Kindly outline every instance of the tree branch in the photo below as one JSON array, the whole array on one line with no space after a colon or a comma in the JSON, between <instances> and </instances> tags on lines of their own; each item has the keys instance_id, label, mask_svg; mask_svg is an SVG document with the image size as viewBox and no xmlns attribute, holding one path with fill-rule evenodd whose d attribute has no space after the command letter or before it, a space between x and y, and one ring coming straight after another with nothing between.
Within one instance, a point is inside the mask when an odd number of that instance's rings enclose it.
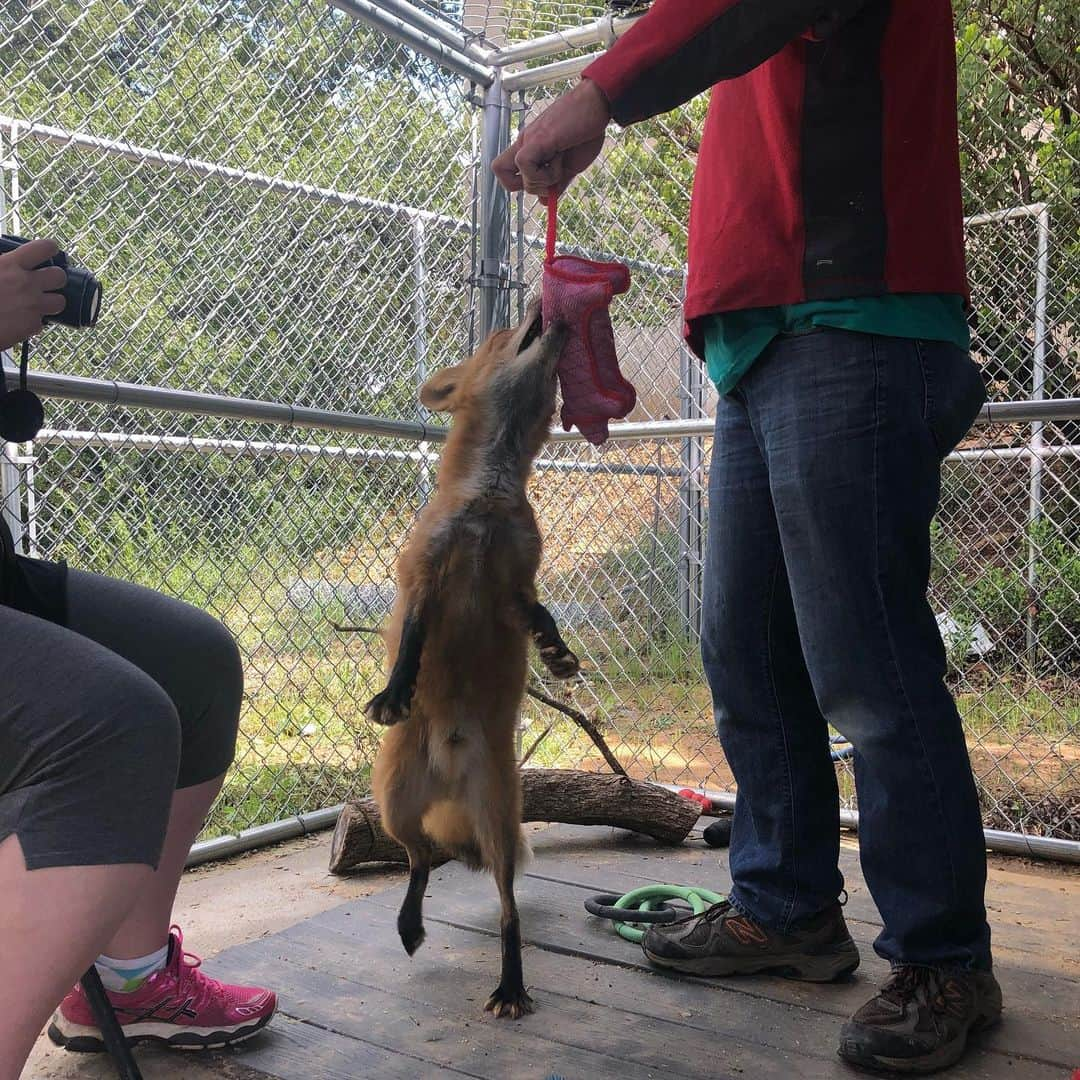
<instances>
[{"instance_id":1,"label":"tree branch","mask_svg":"<svg viewBox=\"0 0 1080 1080\"><path fill-rule=\"evenodd\" d=\"M590 738L602 755L612 771L621 776L628 777L626 771L607 744L595 723L587 718L583 713L547 695L535 687L531 685L526 688L528 695L571 718Z\"/></svg>"}]
</instances>

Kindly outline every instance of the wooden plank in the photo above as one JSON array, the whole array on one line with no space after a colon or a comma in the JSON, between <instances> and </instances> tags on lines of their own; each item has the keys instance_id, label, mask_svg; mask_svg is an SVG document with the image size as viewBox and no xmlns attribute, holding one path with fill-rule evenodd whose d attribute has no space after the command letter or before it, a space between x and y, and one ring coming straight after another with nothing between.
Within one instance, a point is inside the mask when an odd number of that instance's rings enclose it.
<instances>
[{"instance_id":1,"label":"wooden plank","mask_svg":"<svg viewBox=\"0 0 1080 1080\"><path fill-rule=\"evenodd\" d=\"M991 913L995 961L1000 968L1031 973L1032 978L1023 980L1026 986L1038 985L1047 978L1067 980L1080 993L1080 981L1076 967L1067 960L1068 941L1058 935L1005 924ZM538 861L526 876L558 882L564 881L594 892L624 892L656 879L638 872L624 860L599 865L578 860L564 862L550 856ZM874 907L859 895L860 886L851 881L849 889L850 900L843 911L855 941L870 945L880 932L881 924ZM700 885L722 892L726 884L709 865L683 864L677 871L677 884Z\"/></svg>"},{"instance_id":2,"label":"wooden plank","mask_svg":"<svg viewBox=\"0 0 1080 1080\"><path fill-rule=\"evenodd\" d=\"M238 1062L257 1073L283 1080L356 1080L363 1078L386 1080L415 1080L421 1074L425 1080L456 1080L472 1074L442 1068L418 1057L400 1055L279 1012L270 1026L256 1038L240 1044L226 1053L218 1055L224 1064Z\"/></svg>"},{"instance_id":3,"label":"wooden plank","mask_svg":"<svg viewBox=\"0 0 1080 1080\"><path fill-rule=\"evenodd\" d=\"M574 879L597 884L597 892L613 888L603 883L609 875L622 874L633 881L626 886L655 881L704 886L722 892L730 879L726 851L689 842L676 848L664 848L634 835L594 828L591 835L578 827L554 826L539 834L533 848L537 856L527 873L557 878L556 868L572 863L606 876ZM1032 897L1025 897L1015 882L997 883L992 872L987 892L987 905L992 928L996 957L1039 974L1055 974L1074 979L1080 978L1080 921L1071 915L1080 904L1080 888L1071 889L1071 878L1049 879L1032 876ZM841 863L849 896L844 917L880 927L881 919L858 868L855 852L841 851Z\"/></svg>"},{"instance_id":4,"label":"wooden plank","mask_svg":"<svg viewBox=\"0 0 1080 1080\"><path fill-rule=\"evenodd\" d=\"M399 946L391 955L365 938L353 938L310 924L279 943L278 961L287 966L311 966L352 986L367 1003L392 987L395 1008L411 1007L412 1015L440 1014L454 1017L462 1031L466 1022L510 1048L527 1034L550 1043L540 1058L531 1053L529 1060L553 1061L552 1072L565 1073L571 1066L566 1054L587 1051L606 1055L611 1065L630 1063L650 1070L654 1075L671 1074L694 1080L708 1080L740 1073L763 1078L800 1076L815 1080L841 1077L833 1047L823 1046L815 1062L800 1046L775 1047L731 1037L722 1023L719 1027L725 1039L721 1048L713 1031L614 1007L540 985L530 974L530 992L537 1004L537 1013L514 1026L481 1018L482 1003L498 980L498 950L488 938L469 932L441 926L433 944L450 943L450 948L437 947L426 962L409 961ZM564 957L554 985L575 985L590 966L581 961L568 966ZM372 966L359 968L345 953L348 944ZM537 950L527 948L524 960L530 968ZM392 926L388 924L382 941L389 947ZM793 1024L798 1031L802 1017Z\"/></svg>"},{"instance_id":5,"label":"wooden plank","mask_svg":"<svg viewBox=\"0 0 1080 1080\"><path fill-rule=\"evenodd\" d=\"M693 980L654 972L638 949L583 912L584 895L665 880L713 887L728 880L725 851L690 843L672 849L607 829L557 826L531 835L537 856L518 888L526 947L525 972L539 1012L514 1024L481 1016L482 1003L498 979L498 901L493 881L452 864L433 872L427 907L429 940L413 960L406 957L393 929L401 888L342 906L274 936L230 950L214 959L215 973L272 985L281 993L283 1013L259 1039L225 1058L282 1079L371 1080L469 1076L502 1080L542 1080L553 1073L571 1077L678 1077L740 1080L745 1076L845 1080L851 1074L834 1055L840 1021L865 1000L886 966L867 948L880 924L851 850L842 851L841 862L852 898L846 913L865 959L857 980L845 985L813 986L771 978ZM1076 937L1075 924L1061 930L1069 887L1045 878L1029 898L1011 874L998 894L992 881L988 901L1017 916L997 934L995 945L1007 1006L1006 1022L951 1075L958 1080L1056 1080L1074 1065L1080 1041L1080 982L1032 969Z\"/></svg>"},{"instance_id":6,"label":"wooden plank","mask_svg":"<svg viewBox=\"0 0 1080 1080\"><path fill-rule=\"evenodd\" d=\"M1067 1065L1080 1038L1080 987L1069 981L1002 966L998 972L1006 997L1009 1021L988 1035L988 1044L1000 1051ZM550 881L529 874L519 882L517 893L522 916L523 941L546 949L641 970L651 970L641 952L582 911L583 898L594 889ZM828 1016L846 1018L866 1000L872 988L887 975L887 965L868 948L875 931L852 925L863 959L859 979L824 986L762 976L728 979L722 984L731 992L807 1008ZM498 901L489 879L449 865L433 874L425 914L426 918L495 935L498 925ZM371 898L371 903L394 910L400 900L390 891ZM329 926L340 927L343 909L335 909L319 917Z\"/></svg>"},{"instance_id":7,"label":"wooden plank","mask_svg":"<svg viewBox=\"0 0 1080 1080\"><path fill-rule=\"evenodd\" d=\"M668 1071L674 1064L688 1076L712 1080L720 1070L762 1077L840 1078L851 1075L834 1053L838 1025L807 1010L730 993L715 984L671 979L528 949L525 958L527 977L543 1016L526 1021L529 1026L541 1021L553 1041L575 1043ZM498 976L498 950L472 932L446 927L433 927L430 955L407 958L396 939L392 913L355 905L342 930L327 930L317 919L288 930L278 937L278 958L290 964L313 966L357 985L358 993L369 994L373 985L388 986L417 1004L447 1008L462 1000L481 1001ZM960 1079L1000 1076L1004 1067L1013 1078L1058 1077L1061 1067L988 1054L974 1054L953 1075ZM363 968L350 958L363 956Z\"/></svg>"},{"instance_id":8,"label":"wooden plank","mask_svg":"<svg viewBox=\"0 0 1080 1080\"><path fill-rule=\"evenodd\" d=\"M642 1065L628 1057L550 1039L551 1020L498 1021L481 1013L483 1002L494 985L490 977L469 979L451 965L434 968L412 986L439 987L436 1004L419 995L404 997L396 985L364 985L357 980L366 972L369 984L382 984L385 975L378 963L367 965L363 947L353 955L344 954L337 939L300 963L291 962L287 954L300 948L277 934L227 951L214 961L227 973L281 987L284 1013L301 1017L313 1028L323 1028L352 1040L411 1058L411 1077L430 1075L429 1063L475 1077L502 1080L535 1077L540 1080L554 1073L575 1077L616 1077L632 1080L659 1080L660 1075L688 1078L676 1059L662 1069ZM365 1080L381 1080L384 1074L376 1067L369 1071L356 1070L352 1075ZM735 1080L735 1075L714 1071L711 1076ZM560 1017L560 1027L571 1023L572 1015ZM323 1077L317 1069L307 1075Z\"/></svg>"},{"instance_id":9,"label":"wooden plank","mask_svg":"<svg viewBox=\"0 0 1080 1080\"><path fill-rule=\"evenodd\" d=\"M711 849L695 836L680 846L666 848L642 837L610 829L554 825L535 835L534 847L539 865L553 856L560 861L585 861L607 866L617 861L623 870L649 880L672 880L668 866L688 867L689 883L716 886L730 880L727 849ZM1028 927L1051 935L1065 953L1080 958L1080 921L1072 915L1080 904L1080 871L1064 868L1051 874L1022 873L991 865L988 876L987 894L988 908L1002 916L1002 936L1010 935L1013 924ZM880 925L881 920L861 874L856 847L842 846L839 861L849 892L849 915ZM1010 947L1023 947L1010 939ZM1044 953L1046 942L1038 941ZM703 876L694 876L696 867Z\"/></svg>"}]
</instances>

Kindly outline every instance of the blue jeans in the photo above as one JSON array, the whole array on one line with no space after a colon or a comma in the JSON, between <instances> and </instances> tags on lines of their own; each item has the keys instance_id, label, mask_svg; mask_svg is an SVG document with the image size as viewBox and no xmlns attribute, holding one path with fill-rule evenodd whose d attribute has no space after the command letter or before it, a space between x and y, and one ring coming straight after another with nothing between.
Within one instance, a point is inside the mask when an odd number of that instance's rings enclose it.
<instances>
[{"instance_id":1,"label":"blue jeans","mask_svg":"<svg viewBox=\"0 0 1080 1080\"><path fill-rule=\"evenodd\" d=\"M838 788L827 741L829 723L853 744L862 869L885 926L874 948L889 961L974 969L990 968L990 935L984 907L985 849L977 797L958 712L945 683L945 651L926 596L930 558L929 528L939 499L941 461L961 438L986 398L980 373L967 354L953 345L825 330L775 339L733 393L719 400L709 486L709 524L702 648L718 732L738 787L730 855L733 903L762 923L782 931L834 904L844 885L839 870Z\"/></svg>"}]
</instances>

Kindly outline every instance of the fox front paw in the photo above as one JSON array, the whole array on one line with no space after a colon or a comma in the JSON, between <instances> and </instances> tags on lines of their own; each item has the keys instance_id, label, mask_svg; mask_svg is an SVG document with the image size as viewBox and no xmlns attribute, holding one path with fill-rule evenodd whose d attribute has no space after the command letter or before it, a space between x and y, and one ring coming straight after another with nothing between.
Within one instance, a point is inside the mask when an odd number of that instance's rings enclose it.
<instances>
[{"instance_id":1,"label":"fox front paw","mask_svg":"<svg viewBox=\"0 0 1080 1080\"><path fill-rule=\"evenodd\" d=\"M558 679L569 679L579 674L581 669L578 657L570 650L564 646L549 646L540 649L540 656L542 661L552 675Z\"/></svg>"},{"instance_id":2,"label":"fox front paw","mask_svg":"<svg viewBox=\"0 0 1080 1080\"><path fill-rule=\"evenodd\" d=\"M409 715L412 694L411 690L403 691L391 684L371 699L365 707L365 714L371 722L386 726L391 726L407 719Z\"/></svg>"}]
</instances>

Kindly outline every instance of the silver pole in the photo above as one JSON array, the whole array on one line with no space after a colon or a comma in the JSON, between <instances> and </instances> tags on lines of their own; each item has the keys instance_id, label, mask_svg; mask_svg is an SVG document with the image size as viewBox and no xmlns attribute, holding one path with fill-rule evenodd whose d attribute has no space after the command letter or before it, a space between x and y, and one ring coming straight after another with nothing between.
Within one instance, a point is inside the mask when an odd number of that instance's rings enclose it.
<instances>
[{"instance_id":1,"label":"silver pole","mask_svg":"<svg viewBox=\"0 0 1080 1080\"><path fill-rule=\"evenodd\" d=\"M44 396L79 401L282 424L295 427L373 435L412 441L444 442L447 432L445 427L330 410L121 382L38 372L29 373L29 387ZM975 424L1009 422L1080 419L1080 398L1050 398L1039 401L1000 402L985 406ZM707 417L688 420L627 422L610 425L612 440L650 439L711 434L714 423ZM557 443L583 441L579 433L552 430L548 442ZM1058 453L1060 448L1045 447L1044 454ZM1031 453L1026 446L1020 452ZM992 449L980 453L993 454Z\"/></svg>"},{"instance_id":2,"label":"silver pole","mask_svg":"<svg viewBox=\"0 0 1080 1080\"><path fill-rule=\"evenodd\" d=\"M413 262L415 289L413 301L414 327L414 350L416 369L417 419L422 425L430 422L431 416L419 400L419 394L427 377L428 359L427 288L425 258L425 228L422 220L416 219L413 224ZM431 445L426 441L422 441L418 448L422 456L418 474L417 497L417 509L424 507L432 496L432 472L429 458Z\"/></svg>"},{"instance_id":3,"label":"silver pole","mask_svg":"<svg viewBox=\"0 0 1080 1080\"><path fill-rule=\"evenodd\" d=\"M1029 670L1034 676L1038 658L1038 638L1037 623L1039 602L1036 528L1042 516L1044 424L1041 420L1034 420L1031 426L1029 446L1031 452L1030 465L1028 532L1026 641ZM1044 401L1047 319L1049 212L1044 205L1037 216L1037 263L1035 296L1032 401Z\"/></svg>"},{"instance_id":4,"label":"silver pole","mask_svg":"<svg viewBox=\"0 0 1080 1080\"><path fill-rule=\"evenodd\" d=\"M1069 863L1080 863L1080 842L1061 839L1032 836L1003 830L983 829L986 847L990 850L1007 854L1038 858ZM694 786L694 790L700 792L713 801L718 808L728 811L735 810L736 793L715 791L710 789ZM841 827L856 830L860 824L858 811L839 809L839 823ZM659 782L657 786L678 792L680 785Z\"/></svg>"},{"instance_id":5,"label":"silver pole","mask_svg":"<svg viewBox=\"0 0 1080 1080\"><path fill-rule=\"evenodd\" d=\"M36 466L37 462L34 440L29 440L24 445L23 464L24 470L21 487L26 506L26 525L25 529L26 551L31 558L39 558L38 541L39 509L36 486ZM12 233L21 236L23 228L19 211L19 203L21 195L18 149L19 128L14 124L11 129L11 192L10 221Z\"/></svg>"},{"instance_id":6,"label":"silver pole","mask_svg":"<svg viewBox=\"0 0 1080 1080\"><path fill-rule=\"evenodd\" d=\"M289 458L306 461L339 460L361 464L407 463L431 463L438 460L438 454L420 449L427 444L419 443L416 450L398 450L297 443L292 442L175 436L133 433L53 429L46 428L39 432L38 441L40 445L116 451L156 452L259 459Z\"/></svg>"},{"instance_id":7,"label":"silver pole","mask_svg":"<svg viewBox=\"0 0 1080 1080\"><path fill-rule=\"evenodd\" d=\"M608 47L638 21L642 15L620 18L608 15L584 26L561 30L533 39L507 46L490 54L489 61L497 67L546 57L596 44L602 44Z\"/></svg>"},{"instance_id":8,"label":"silver pole","mask_svg":"<svg viewBox=\"0 0 1080 1080\"><path fill-rule=\"evenodd\" d=\"M20 138L31 138L50 145L124 159L141 165L184 172L236 186L243 186L309 201L351 209L366 210L414 219L418 218L459 231L469 231L470 222L405 205L338 190L281 178L115 140L40 124L22 124L10 117L0 116L0 131L18 132Z\"/></svg>"},{"instance_id":9,"label":"silver pole","mask_svg":"<svg viewBox=\"0 0 1080 1080\"><path fill-rule=\"evenodd\" d=\"M37 439L40 445L123 451L185 453L205 456L216 455L232 458L251 458L270 459L284 457L309 461L336 459L361 464L416 463L429 474L441 456L426 442L418 442L416 450L382 450L370 448L248 440L51 429L42 429ZM585 461L538 458L534 464L536 472L560 472L590 475L609 475L677 478L682 476L682 469L629 462Z\"/></svg>"},{"instance_id":10,"label":"silver pole","mask_svg":"<svg viewBox=\"0 0 1080 1080\"><path fill-rule=\"evenodd\" d=\"M679 574L680 610L686 635L691 639L700 638L701 622L703 551L702 541L704 524L701 479L704 455L702 436L684 438L681 450L682 466L682 479L679 504L680 544ZM699 360L683 342L680 347L680 419L699 420L704 416L704 381ZM682 294L685 299L685 277Z\"/></svg>"},{"instance_id":11,"label":"silver pole","mask_svg":"<svg viewBox=\"0 0 1080 1080\"><path fill-rule=\"evenodd\" d=\"M343 807L339 805L306 813L193 845L185 865L190 867L214 860L227 858L242 852L300 837L333 827ZM1000 853L1080 864L1080 842L1032 836L1001 830L983 829L987 848ZM734 809L736 794L696 787L721 809L729 811ZM842 827L857 830L860 817L856 811L840 809L838 822ZM663 783L656 785L677 792L680 785Z\"/></svg>"},{"instance_id":12,"label":"silver pole","mask_svg":"<svg viewBox=\"0 0 1080 1080\"><path fill-rule=\"evenodd\" d=\"M604 54L599 51L584 55L504 75L504 85L509 93L518 92L570 79L577 75L596 59Z\"/></svg>"},{"instance_id":13,"label":"silver pole","mask_svg":"<svg viewBox=\"0 0 1080 1080\"><path fill-rule=\"evenodd\" d=\"M237 833L193 844L185 864L189 868L209 861L227 858L242 852L307 835L334 826L344 804L301 814L297 816L250 828Z\"/></svg>"},{"instance_id":14,"label":"silver pole","mask_svg":"<svg viewBox=\"0 0 1080 1080\"><path fill-rule=\"evenodd\" d=\"M24 529L21 510L21 481L18 462L18 446L5 442L0 452L0 513L15 543L17 550L22 550ZM16 205L17 191L17 180L15 150L18 134L18 125L13 123L9 129L11 147L7 148L0 131L0 226L6 231L18 234L18 218ZM0 359L6 370L14 365L14 358L10 350L3 350ZM6 188L9 181L12 189L10 199Z\"/></svg>"},{"instance_id":15,"label":"silver pole","mask_svg":"<svg viewBox=\"0 0 1080 1080\"><path fill-rule=\"evenodd\" d=\"M509 319L508 261L509 203L507 194L497 181L491 168L492 162L509 144L510 119L511 111L509 94L504 88L501 72L485 91L483 106L483 129L480 159L480 178L481 200L479 230L479 267L480 307L479 336L482 342L492 330L507 326Z\"/></svg>"},{"instance_id":16,"label":"silver pole","mask_svg":"<svg viewBox=\"0 0 1080 1080\"><path fill-rule=\"evenodd\" d=\"M401 18L384 9L384 5L367 0L329 0L331 5L430 58L449 71L481 86L489 86L493 78L492 68L465 51L465 46L449 45L434 35L418 28L415 10L403 3L395 6L411 11L408 20Z\"/></svg>"},{"instance_id":17,"label":"silver pole","mask_svg":"<svg viewBox=\"0 0 1080 1080\"><path fill-rule=\"evenodd\" d=\"M49 397L119 406L282 424L286 426L398 438L414 442L444 441L447 429L439 426L270 402L120 382L46 373L34 372L28 378L29 387L38 393Z\"/></svg>"},{"instance_id":18,"label":"silver pole","mask_svg":"<svg viewBox=\"0 0 1080 1080\"><path fill-rule=\"evenodd\" d=\"M525 262L526 236L525 229L526 220L524 191L518 191L515 197L516 282L523 285L526 279ZM523 93L518 95L518 124L517 137L520 137L528 110L527 97ZM517 288L517 319L519 323L524 319L525 301L525 288Z\"/></svg>"},{"instance_id":19,"label":"silver pole","mask_svg":"<svg viewBox=\"0 0 1080 1080\"><path fill-rule=\"evenodd\" d=\"M477 45L477 36L471 34L463 28L455 26L404 0L378 0L379 7L414 27L422 33L434 38L453 50L473 60L486 68L490 67L494 53Z\"/></svg>"},{"instance_id":20,"label":"silver pole","mask_svg":"<svg viewBox=\"0 0 1080 1080\"><path fill-rule=\"evenodd\" d=\"M1046 211L1048 205L1042 202L984 212L964 218L964 227L970 227L993 223L1001 223L1024 217L1035 217Z\"/></svg>"},{"instance_id":21,"label":"silver pole","mask_svg":"<svg viewBox=\"0 0 1080 1080\"><path fill-rule=\"evenodd\" d=\"M992 403L985 406L975 423L987 424L1011 421L1080 419L1080 398L1052 398L1039 401L1021 401Z\"/></svg>"}]
</instances>

